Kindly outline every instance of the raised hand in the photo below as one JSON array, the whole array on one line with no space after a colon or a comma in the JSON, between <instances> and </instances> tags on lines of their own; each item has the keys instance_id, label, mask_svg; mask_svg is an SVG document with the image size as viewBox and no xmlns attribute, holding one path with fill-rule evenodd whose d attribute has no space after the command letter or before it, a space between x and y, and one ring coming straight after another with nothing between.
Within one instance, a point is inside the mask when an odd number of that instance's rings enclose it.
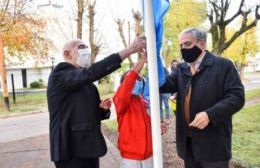
<instances>
[{"instance_id":1,"label":"raised hand","mask_svg":"<svg viewBox=\"0 0 260 168\"><path fill-rule=\"evenodd\" d=\"M143 35L142 37L136 37L136 39L125 49L119 52L119 54L122 60L126 59L127 58L132 54L139 52L143 52L146 48L146 39Z\"/></svg>"}]
</instances>

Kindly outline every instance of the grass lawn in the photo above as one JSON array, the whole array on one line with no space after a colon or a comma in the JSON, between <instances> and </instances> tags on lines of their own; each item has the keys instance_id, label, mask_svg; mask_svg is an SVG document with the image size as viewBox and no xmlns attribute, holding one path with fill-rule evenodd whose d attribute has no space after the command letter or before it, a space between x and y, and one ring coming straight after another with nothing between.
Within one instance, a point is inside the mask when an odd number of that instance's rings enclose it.
<instances>
[{"instance_id":1,"label":"grass lawn","mask_svg":"<svg viewBox=\"0 0 260 168\"><path fill-rule=\"evenodd\" d=\"M3 97L0 96L0 117L5 117L16 114L21 113L43 111L47 111L47 97L46 92L36 92L34 93L29 93L17 94L16 97L16 104L14 104L12 94L9 95L9 99L11 111L9 113L6 109L3 101ZM100 95L101 99L110 98L115 94L113 93L112 92L112 87L108 87L110 86L107 84L101 84L103 85L99 85ZM34 90L32 89L26 89L29 90Z\"/></svg>"},{"instance_id":2,"label":"grass lawn","mask_svg":"<svg viewBox=\"0 0 260 168\"><path fill-rule=\"evenodd\" d=\"M246 100L253 99L258 98L256 97L260 98L260 89L252 89L254 90L249 90L245 92L246 98Z\"/></svg>"},{"instance_id":3,"label":"grass lawn","mask_svg":"<svg viewBox=\"0 0 260 168\"><path fill-rule=\"evenodd\" d=\"M21 94L17 94L16 97L16 103L14 104L12 96L9 97L10 107L10 112L7 111L4 104L2 96L0 99L0 117L4 117L20 113L45 111L47 111L47 102L46 93L44 92L42 93L35 93Z\"/></svg>"},{"instance_id":4,"label":"grass lawn","mask_svg":"<svg viewBox=\"0 0 260 168\"><path fill-rule=\"evenodd\" d=\"M25 113L38 112L43 112L47 111L47 101L45 100L46 101L42 100L44 101L29 101L25 103L23 102L24 103L11 104L11 108L10 112L7 111L5 107L6 106L1 105L0 108L0 117L5 117L14 115L19 114Z\"/></svg>"},{"instance_id":5,"label":"grass lawn","mask_svg":"<svg viewBox=\"0 0 260 168\"><path fill-rule=\"evenodd\" d=\"M233 154L233 158L234 160L244 164L249 167L260 167L260 104L256 105L255 105L245 108L235 115L233 119L233 149L232 147Z\"/></svg>"}]
</instances>

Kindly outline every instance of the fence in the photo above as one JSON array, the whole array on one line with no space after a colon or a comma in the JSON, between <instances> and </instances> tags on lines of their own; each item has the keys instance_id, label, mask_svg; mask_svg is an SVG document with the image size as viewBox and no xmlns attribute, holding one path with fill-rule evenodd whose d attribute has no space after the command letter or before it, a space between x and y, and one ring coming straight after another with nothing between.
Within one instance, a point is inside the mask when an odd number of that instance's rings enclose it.
<instances>
[{"instance_id":1,"label":"fence","mask_svg":"<svg viewBox=\"0 0 260 168\"><path fill-rule=\"evenodd\" d=\"M20 73L10 74L7 76L8 90L10 106L22 104L32 104L46 102L47 98L46 91L47 89L48 77L50 73L40 73L42 74L36 73L31 72L26 74L28 75L25 77ZM104 96L112 96L112 93L115 91L112 83L108 82L103 82L100 84L98 84L98 89L100 93L101 97ZM4 100L1 90L0 93L0 107L5 105L4 104Z\"/></svg>"},{"instance_id":2,"label":"fence","mask_svg":"<svg viewBox=\"0 0 260 168\"><path fill-rule=\"evenodd\" d=\"M11 74L7 76L8 89L9 99L10 105L22 103L34 103L46 101L46 88L48 80L49 73L38 75L40 74L34 73L28 73L26 77L26 79L23 75L17 74ZM0 93L0 106L4 106L4 101L3 96L1 91Z\"/></svg>"}]
</instances>

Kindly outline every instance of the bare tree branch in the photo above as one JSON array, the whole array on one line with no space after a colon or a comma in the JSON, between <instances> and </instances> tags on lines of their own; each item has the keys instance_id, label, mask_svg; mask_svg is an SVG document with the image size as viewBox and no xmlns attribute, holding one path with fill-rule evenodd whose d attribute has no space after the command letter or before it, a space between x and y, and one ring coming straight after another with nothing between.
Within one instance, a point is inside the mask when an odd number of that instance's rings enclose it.
<instances>
[{"instance_id":1,"label":"bare tree branch","mask_svg":"<svg viewBox=\"0 0 260 168\"><path fill-rule=\"evenodd\" d=\"M88 4L88 10L89 26L89 42L91 50L91 62L94 63L98 54L99 54L100 50L102 45L100 41L95 41L95 31L96 33L95 26L95 17L96 11L95 13L96 0L92 1L94 2Z\"/></svg>"},{"instance_id":2,"label":"bare tree branch","mask_svg":"<svg viewBox=\"0 0 260 168\"><path fill-rule=\"evenodd\" d=\"M127 47L127 45L125 37L123 30L123 26L125 21L118 18L119 19L115 20L116 23L118 27L118 31L121 39L124 46L125 47Z\"/></svg>"},{"instance_id":3,"label":"bare tree branch","mask_svg":"<svg viewBox=\"0 0 260 168\"><path fill-rule=\"evenodd\" d=\"M142 31L141 28L140 24L141 26L142 16L140 11L136 11L132 10L134 21L135 19L135 30L136 36L142 35L141 34Z\"/></svg>"},{"instance_id":4,"label":"bare tree branch","mask_svg":"<svg viewBox=\"0 0 260 168\"><path fill-rule=\"evenodd\" d=\"M230 46L237 38L248 30L256 26L257 22L260 18L259 11L259 5L256 6L255 13L255 18L253 22L249 24L248 23L248 19L250 12L251 14L251 9L247 10L245 9L243 12L242 8L245 8L245 4L244 0L241 0L240 3L239 7L236 13L230 18L226 20L225 19L228 10L230 5L231 0L223 0L219 1L215 0L210 0L211 8L212 8L209 14L208 13L208 18L210 22L210 27L209 32L210 32L212 36L212 40L213 52L220 54ZM242 20L240 29L236 32L233 35L228 41L226 38L226 29L227 25L240 15L242 16Z\"/></svg>"},{"instance_id":5,"label":"bare tree branch","mask_svg":"<svg viewBox=\"0 0 260 168\"><path fill-rule=\"evenodd\" d=\"M241 29L235 33L234 34L223 46L220 51L222 51L222 52L228 48L239 36L248 30L256 26L257 20L254 21L250 24L247 26L239 28Z\"/></svg>"},{"instance_id":6,"label":"bare tree branch","mask_svg":"<svg viewBox=\"0 0 260 168\"><path fill-rule=\"evenodd\" d=\"M242 13L242 8L244 5L244 0L241 0L238 10L232 17L224 22L225 25L227 25L231 22Z\"/></svg>"},{"instance_id":7,"label":"bare tree branch","mask_svg":"<svg viewBox=\"0 0 260 168\"><path fill-rule=\"evenodd\" d=\"M255 12L255 16L256 20L259 20L260 19L260 15L259 10L260 5L257 5L256 8Z\"/></svg>"},{"instance_id":8,"label":"bare tree branch","mask_svg":"<svg viewBox=\"0 0 260 168\"><path fill-rule=\"evenodd\" d=\"M126 49L127 45L126 40L123 30L124 20L122 20L118 18L118 19L115 20L115 21L118 26L118 31L123 44ZM130 56L128 59L130 64L130 69L133 65L133 62ZM129 36L130 36L130 32L129 32ZM130 24L129 21L128 23ZM130 31L131 30L127 30L129 31Z\"/></svg>"}]
</instances>

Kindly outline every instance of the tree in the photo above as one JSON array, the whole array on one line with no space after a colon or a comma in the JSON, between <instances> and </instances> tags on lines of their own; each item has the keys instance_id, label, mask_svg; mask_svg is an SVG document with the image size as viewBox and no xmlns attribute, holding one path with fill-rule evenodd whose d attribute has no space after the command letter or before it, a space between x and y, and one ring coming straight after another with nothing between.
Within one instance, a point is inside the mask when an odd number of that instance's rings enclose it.
<instances>
[{"instance_id":1,"label":"tree","mask_svg":"<svg viewBox=\"0 0 260 168\"><path fill-rule=\"evenodd\" d=\"M84 12L86 7L88 3L88 0L78 0L76 1L77 3L77 37L78 39L82 39L82 32L83 16Z\"/></svg>"},{"instance_id":2,"label":"tree","mask_svg":"<svg viewBox=\"0 0 260 168\"><path fill-rule=\"evenodd\" d=\"M24 10L28 2L29 1L15 0L13 3L9 0L4 0L0 5L1 9L0 14L0 31L2 35L3 41L3 46L7 49L7 53L5 53L6 59L10 59L12 57L18 57L21 61L27 59L30 57L47 57L48 51L51 47L51 42L46 38L45 34L45 30L46 22L41 18L31 14L24 12Z\"/></svg>"},{"instance_id":3,"label":"tree","mask_svg":"<svg viewBox=\"0 0 260 168\"><path fill-rule=\"evenodd\" d=\"M116 18L115 21L118 27L118 31L123 44L125 48L130 45L131 37L131 26L129 20L128 23L128 43L127 45L126 38L124 32L124 25L125 21L124 19ZM132 10L133 18L135 23L134 24L132 28L134 30L135 34L135 36L138 36L142 34L142 25L141 27L142 16L139 10L136 11ZM128 60L129 60L130 68L132 68L134 64L131 57L129 57ZM138 52L138 56L140 59L140 55Z\"/></svg>"},{"instance_id":4,"label":"tree","mask_svg":"<svg viewBox=\"0 0 260 168\"><path fill-rule=\"evenodd\" d=\"M190 27L196 27L201 26L201 25L206 18L207 11L206 10L206 3L204 2L199 1L195 0L187 0L183 1L173 1L169 10L168 14L166 15L166 19L164 25L164 37L163 52L163 56L167 67L169 65L172 59L180 59L180 55L179 48L175 46L179 46L178 41L178 34L184 29Z\"/></svg>"},{"instance_id":5,"label":"tree","mask_svg":"<svg viewBox=\"0 0 260 168\"><path fill-rule=\"evenodd\" d=\"M260 18L259 9L259 5L255 5L254 15L254 19L251 21L248 20L248 18L251 13L253 8L247 9L245 4L245 0L241 0L240 3L239 8L238 8L236 13L234 14L229 18L227 18L227 14L230 8L230 6L231 0L209 0L210 8L210 13L208 14L208 18L210 22L210 27L209 31L211 34L212 38L212 42L213 52L220 54L224 51L240 36L257 25L257 23ZM240 16L243 18L238 30L235 31L230 37L231 38L227 38L226 32L227 28L231 23L233 21Z\"/></svg>"},{"instance_id":6,"label":"tree","mask_svg":"<svg viewBox=\"0 0 260 168\"><path fill-rule=\"evenodd\" d=\"M134 28L136 37L141 35L143 32L142 26L141 25L142 17L141 12L137 10L137 11L132 10L134 20L135 20ZM138 58L141 58L141 54L139 52L138 54Z\"/></svg>"},{"instance_id":7,"label":"tree","mask_svg":"<svg viewBox=\"0 0 260 168\"><path fill-rule=\"evenodd\" d=\"M8 91L6 81L5 62L5 58L10 59L11 57L15 57L20 58L20 60L28 59L28 57L36 56L36 58L41 57L46 57L50 46L50 41L48 41L44 35L45 22L41 19L31 14L25 12L25 8L29 1L23 0L13 0L15 1L8 0L4 0L0 2L0 44L1 42L0 48L1 68L0 66L2 80L4 101L8 111L10 110L9 105ZM5 54L4 51L8 51Z\"/></svg>"},{"instance_id":8,"label":"tree","mask_svg":"<svg viewBox=\"0 0 260 168\"><path fill-rule=\"evenodd\" d=\"M88 10L89 26L89 42L91 50L91 62L94 63L98 54L99 54L102 46L101 39L97 37L95 26L95 15L96 13L95 8L96 4L96 0L93 0L92 4L91 1L88 6Z\"/></svg>"},{"instance_id":9,"label":"tree","mask_svg":"<svg viewBox=\"0 0 260 168\"><path fill-rule=\"evenodd\" d=\"M96 20L95 22L96 9L95 11L96 4L96 0L77 0L77 20L76 18L77 24L77 38L82 39L82 29L84 21L84 15L85 11L87 13L88 23L88 35L89 44L91 51L91 63L94 63L98 54L99 54L102 48L102 43L100 38L98 37L95 26Z\"/></svg>"},{"instance_id":10,"label":"tree","mask_svg":"<svg viewBox=\"0 0 260 168\"><path fill-rule=\"evenodd\" d=\"M125 20L119 19L119 18L116 20L115 21L118 27L118 31L123 44L125 48L129 45L130 41L130 24L128 21L128 29L129 39L128 44L127 44L125 36L123 29L123 27ZM131 58L132 57L128 57L128 58L130 65L130 69L133 65L133 62Z\"/></svg>"},{"instance_id":11,"label":"tree","mask_svg":"<svg viewBox=\"0 0 260 168\"><path fill-rule=\"evenodd\" d=\"M223 53L224 56L227 57L232 60L238 69L239 71L240 77L243 81L245 79L244 76L244 68L248 63L248 58L250 57L254 57L257 51L256 28L252 28L237 38ZM236 30L233 29L229 29L225 32L227 32L227 37L229 38L234 34Z\"/></svg>"}]
</instances>

